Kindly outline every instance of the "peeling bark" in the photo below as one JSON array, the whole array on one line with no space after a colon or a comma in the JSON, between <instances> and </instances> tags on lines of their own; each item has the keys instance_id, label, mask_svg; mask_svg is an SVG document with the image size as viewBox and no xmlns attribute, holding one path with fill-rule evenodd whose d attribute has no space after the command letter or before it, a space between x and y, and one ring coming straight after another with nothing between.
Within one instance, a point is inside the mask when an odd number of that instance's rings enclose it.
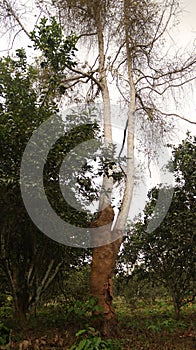
<instances>
[{"instance_id":1,"label":"peeling bark","mask_svg":"<svg viewBox=\"0 0 196 350\"><path fill-rule=\"evenodd\" d=\"M93 248L92 261L91 273L90 286L92 296L97 297L98 303L102 308L100 315L101 317L96 319L95 326L99 329L103 336L110 337L116 336L119 332L118 325L113 304L113 285L112 280L116 258L113 243L101 246L96 246ZM111 227L114 217L114 211L111 204L99 213L97 220L91 223L90 227L97 227L98 229L94 239L95 246L99 244L99 240L102 235L108 236L112 235ZM105 226L108 225L109 227L108 231L106 231Z\"/></svg>"},{"instance_id":2,"label":"peeling bark","mask_svg":"<svg viewBox=\"0 0 196 350\"><path fill-rule=\"evenodd\" d=\"M100 314L101 318L97 318L95 322L95 326L99 329L103 336L109 337L113 337L119 334L118 322L115 314L115 310L113 304L113 284L112 279L114 270L115 262L113 251L113 244L108 244L108 245L97 247L93 249L91 277L90 283L91 291L92 295L97 298L99 304L102 308Z\"/></svg>"}]
</instances>

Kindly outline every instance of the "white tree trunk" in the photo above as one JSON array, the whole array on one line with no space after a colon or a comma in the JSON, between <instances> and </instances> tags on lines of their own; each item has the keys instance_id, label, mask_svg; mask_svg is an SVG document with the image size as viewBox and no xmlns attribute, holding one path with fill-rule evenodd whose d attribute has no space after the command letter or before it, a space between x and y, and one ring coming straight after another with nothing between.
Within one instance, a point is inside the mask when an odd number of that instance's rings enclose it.
<instances>
[{"instance_id":1,"label":"white tree trunk","mask_svg":"<svg viewBox=\"0 0 196 350\"><path fill-rule=\"evenodd\" d=\"M104 132L104 141L106 146L113 143L112 133L111 116L111 109L110 98L107 79L106 73L105 60L105 54L104 41L103 30L100 19L98 16L96 23L98 40L99 62L100 83L101 87L101 91L103 102L103 114L104 122L103 120ZM103 180L101 193L99 201L99 209L100 211L107 207L107 206L111 204L111 200L113 184L113 179L106 176L104 176Z\"/></svg>"},{"instance_id":2,"label":"white tree trunk","mask_svg":"<svg viewBox=\"0 0 196 350\"><path fill-rule=\"evenodd\" d=\"M121 209L119 212L115 226L115 231L122 231L125 229L128 216L131 204L133 194L134 180L134 132L135 120L136 98L135 85L134 83L132 61L131 52L130 48L129 39L128 23L126 7L126 0L124 2L124 16L125 20L124 24L125 28L126 53L127 61L127 67L128 77L130 92L130 98L128 112L128 117L127 140L127 170L125 187L124 194L122 202Z\"/></svg>"}]
</instances>

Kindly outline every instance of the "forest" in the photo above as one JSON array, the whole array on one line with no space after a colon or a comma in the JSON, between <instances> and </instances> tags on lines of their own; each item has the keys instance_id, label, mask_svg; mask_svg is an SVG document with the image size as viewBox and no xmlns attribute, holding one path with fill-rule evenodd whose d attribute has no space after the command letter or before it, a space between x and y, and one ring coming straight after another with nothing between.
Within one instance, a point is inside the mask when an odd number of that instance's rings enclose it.
<instances>
[{"instance_id":1,"label":"forest","mask_svg":"<svg viewBox=\"0 0 196 350\"><path fill-rule=\"evenodd\" d=\"M0 306L0 349L39 350L45 349L84 350L108 349L113 350L194 350L196 342L195 317L196 313L195 298L195 252L196 142L194 128L196 123L191 115L186 115L184 107L187 98L194 100L193 88L195 83L194 71L196 63L193 45L182 52L176 48L168 49L168 37L177 23L181 8L176 0L118 0L52 0L20 1L0 0L0 10L2 38L9 35L9 48L1 51L0 60ZM184 136L179 139L176 124L185 125Z\"/></svg>"}]
</instances>

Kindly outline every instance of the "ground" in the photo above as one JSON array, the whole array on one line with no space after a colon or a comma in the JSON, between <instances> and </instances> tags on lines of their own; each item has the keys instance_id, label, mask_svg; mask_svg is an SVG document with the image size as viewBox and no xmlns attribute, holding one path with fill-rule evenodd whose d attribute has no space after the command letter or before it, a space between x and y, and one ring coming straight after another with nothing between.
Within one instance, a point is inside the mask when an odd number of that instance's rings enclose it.
<instances>
[{"instance_id":1,"label":"ground","mask_svg":"<svg viewBox=\"0 0 196 350\"><path fill-rule=\"evenodd\" d=\"M135 306L126 304L124 300L118 299L115 303L116 310L121 328L121 337L112 341L111 350L172 350L196 350L196 330L193 323L196 319L196 305L189 305L183 308L181 320L177 321L173 318L173 313L172 306L167 302L162 300L158 300L151 305L146 305L144 301L139 301ZM8 314L8 310L0 308L0 324L5 323L11 330L11 337L10 350L14 349L25 350L55 350L60 349L69 350L76 339L75 335L78 330L88 328L91 324L92 320L89 313L84 307L82 312L81 303L76 306L64 306L57 304L52 304L44 307L37 311L37 315L32 315L28 325L25 329L21 330L18 325Z\"/></svg>"}]
</instances>

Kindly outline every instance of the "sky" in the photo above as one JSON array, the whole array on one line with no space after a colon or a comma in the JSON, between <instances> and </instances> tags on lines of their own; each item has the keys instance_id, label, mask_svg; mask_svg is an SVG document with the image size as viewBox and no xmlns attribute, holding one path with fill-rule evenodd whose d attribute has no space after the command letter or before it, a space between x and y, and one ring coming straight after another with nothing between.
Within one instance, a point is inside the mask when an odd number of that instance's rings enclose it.
<instances>
[{"instance_id":1,"label":"sky","mask_svg":"<svg viewBox=\"0 0 196 350\"><path fill-rule=\"evenodd\" d=\"M182 0L182 12L179 17L179 24L169 33L168 38L168 46L173 47L178 47L180 51L184 50L188 53L190 49L194 44L195 52L196 56L196 0ZM196 79L192 85L192 93L189 89L187 92L187 96L185 93L186 101L184 98L180 107L183 109L185 116L195 122L196 122ZM186 133L186 129L192 130L193 133L196 134L196 125L190 124L186 122L180 121L177 124L178 133L177 140L181 140Z\"/></svg>"},{"instance_id":2,"label":"sky","mask_svg":"<svg viewBox=\"0 0 196 350\"><path fill-rule=\"evenodd\" d=\"M165 50L172 54L174 49L180 51L184 50L188 53L189 50L195 40L195 50L196 48L196 0L181 0L181 12L178 18L178 25L171 29L166 34L166 43ZM185 115L192 120L196 120L196 81L192 88L193 92L187 91L187 97L185 102L182 98L182 104L178 106L183 109ZM24 3L28 7L29 11L26 15L23 15L23 20L25 27L29 30L33 30L33 24L35 20L37 13L32 12L34 0L17 0L16 3ZM180 121L177 132L179 140L184 137L185 131L188 128L192 130L196 134L196 126L191 125ZM0 55L7 53L3 50L6 50L11 45L10 41L7 34L7 36L0 37ZM18 47L28 45L28 40L24 34L20 33L16 38L14 45L14 49ZM163 0L159 0L160 2ZM185 95L186 97L186 90Z\"/></svg>"},{"instance_id":3,"label":"sky","mask_svg":"<svg viewBox=\"0 0 196 350\"><path fill-rule=\"evenodd\" d=\"M196 45L196 0L182 0L182 11L179 17L179 24L173 29L166 33L166 45L165 50L172 53L174 49L180 51L184 50L188 53L190 48L193 44L194 40ZM144 205L146 197L147 188L155 184L160 181L160 171L155 163L152 165L153 177L148 176L147 181L136 188L135 189L135 199L134 203L137 202L137 206L132 207L132 217L138 213L138 208ZM181 103L179 105L180 113L183 109L183 115L189 119L196 122L196 81L192 85L192 90L185 89L184 93L181 99ZM179 119L176 123L176 135L173 141L177 145L185 136L188 129L194 134L196 134L196 125L190 124ZM27 4L31 14L25 15L23 18L25 27L29 30L33 30L33 23L36 17L32 11L33 0L21 0L21 2ZM6 54L6 50L10 45L9 37L5 35L6 36L0 37L0 54L1 56ZM28 39L21 33L16 39L14 43L14 49L23 46L23 47L28 45Z\"/></svg>"}]
</instances>

